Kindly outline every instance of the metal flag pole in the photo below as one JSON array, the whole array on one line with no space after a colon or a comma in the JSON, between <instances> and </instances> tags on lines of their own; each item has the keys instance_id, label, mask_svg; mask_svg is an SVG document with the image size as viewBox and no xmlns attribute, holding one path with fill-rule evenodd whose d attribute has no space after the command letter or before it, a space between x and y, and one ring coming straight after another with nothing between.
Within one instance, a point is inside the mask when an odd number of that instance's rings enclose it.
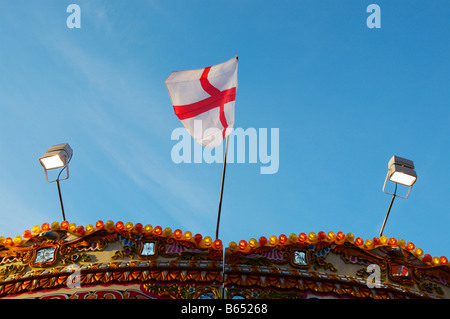
<instances>
[{"instance_id":1,"label":"metal flag pole","mask_svg":"<svg viewBox=\"0 0 450 319\"><path fill-rule=\"evenodd\" d=\"M221 210L223 194L224 184L226 169L227 158L228 144L228 135L226 138L226 142L224 158L222 177L222 178L219 203L218 214L216 230L216 240L218 239L219 231L219 227L221 214ZM225 279L225 250L223 247L222 258L222 285L220 295L222 300L226 298Z\"/></svg>"},{"instance_id":2,"label":"metal flag pole","mask_svg":"<svg viewBox=\"0 0 450 319\"><path fill-rule=\"evenodd\" d=\"M220 192L220 196L219 205L217 222L216 231L216 239L218 239L219 229L220 220L221 212L222 201L224 185L225 176L227 159L228 143L228 135L226 138L226 142L224 159L222 177L221 188Z\"/></svg>"}]
</instances>

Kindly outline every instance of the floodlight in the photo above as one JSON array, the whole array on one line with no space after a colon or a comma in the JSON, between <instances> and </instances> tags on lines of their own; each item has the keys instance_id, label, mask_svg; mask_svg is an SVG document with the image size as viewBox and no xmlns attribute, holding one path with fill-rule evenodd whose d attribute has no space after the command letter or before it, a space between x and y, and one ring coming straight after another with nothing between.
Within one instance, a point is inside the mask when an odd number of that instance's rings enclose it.
<instances>
[{"instance_id":1,"label":"floodlight","mask_svg":"<svg viewBox=\"0 0 450 319\"><path fill-rule=\"evenodd\" d=\"M403 198L407 198L410 192L413 185L417 179L417 175L414 169L415 167L413 161L397 156L393 156L390 160L388 164L388 170L383 187L383 192L392 195ZM405 196L400 196L396 194L397 184L405 185L405 186L409 187L408 192ZM390 193L385 190L386 184L388 179L392 182L396 184L394 193Z\"/></svg>"},{"instance_id":2,"label":"floodlight","mask_svg":"<svg viewBox=\"0 0 450 319\"><path fill-rule=\"evenodd\" d=\"M395 183L402 184L402 185L411 186L415 183L417 179L417 175L414 169L414 165L412 161L397 156L393 156L390 160L388 165L389 171L388 169L389 180Z\"/></svg>"},{"instance_id":3,"label":"floodlight","mask_svg":"<svg viewBox=\"0 0 450 319\"><path fill-rule=\"evenodd\" d=\"M406 198L409 196L411 189L413 185L417 179L417 175L415 171L415 167L413 161L397 156L393 156L388 163L388 170L383 187L383 192L388 194L393 195L384 221L379 236L381 237L393 203L395 198L395 197ZM397 195L397 185L400 184L406 186L409 188L406 196L401 196ZM388 179L395 184L395 189L394 193L390 193L385 190L386 184Z\"/></svg>"},{"instance_id":4,"label":"floodlight","mask_svg":"<svg viewBox=\"0 0 450 319\"><path fill-rule=\"evenodd\" d=\"M39 158L40 162L44 169L46 181L50 183L57 181L58 192L62 211L63 220L66 220L65 215L64 208L62 200L61 191L59 182L61 173L65 170L66 172L66 177L61 180L65 180L69 178L69 170L68 165L73 155L73 151L67 142L62 144L54 145L49 148L46 153ZM49 181L48 176L47 170L52 170L58 168L62 168L61 169L56 179Z\"/></svg>"},{"instance_id":5,"label":"floodlight","mask_svg":"<svg viewBox=\"0 0 450 319\"><path fill-rule=\"evenodd\" d=\"M55 145L49 148L45 154L40 157L40 161L42 166L47 170L52 169L63 167L67 164L73 154L73 150L71 148L68 143L61 144Z\"/></svg>"}]
</instances>

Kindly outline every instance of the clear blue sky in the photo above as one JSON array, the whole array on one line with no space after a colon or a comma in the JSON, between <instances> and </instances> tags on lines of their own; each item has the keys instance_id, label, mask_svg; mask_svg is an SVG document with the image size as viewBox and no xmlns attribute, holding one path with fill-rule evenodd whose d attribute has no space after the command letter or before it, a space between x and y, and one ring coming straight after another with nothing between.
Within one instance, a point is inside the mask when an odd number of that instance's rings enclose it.
<instances>
[{"instance_id":1,"label":"clear blue sky","mask_svg":"<svg viewBox=\"0 0 450 319\"><path fill-rule=\"evenodd\" d=\"M222 164L174 164L171 159L171 132L182 124L175 115L163 80L173 71L205 67L239 56L239 84L236 105L236 128L280 128L279 172L272 175L260 175L260 163L229 164L227 168L219 238L227 245L231 241L291 233L329 231L351 233L364 239L377 237L391 198L381 191L391 155L403 156L415 162L418 179L409 198L395 200L385 231L386 236L406 239L433 256L450 255L448 240L450 200L450 40L450 3L446 1L366 1L362 0L260 1L173 1L46 1L0 0L0 236L13 237L37 224L62 220L56 185L46 183L38 158L53 144L68 142L74 150L69 179L61 184L67 219L79 225L94 224L98 219L158 225L214 237L222 169ZM67 7L72 2L81 7L81 29L69 29L66 25ZM381 7L381 29L368 29L366 7L373 2Z\"/></svg>"}]
</instances>

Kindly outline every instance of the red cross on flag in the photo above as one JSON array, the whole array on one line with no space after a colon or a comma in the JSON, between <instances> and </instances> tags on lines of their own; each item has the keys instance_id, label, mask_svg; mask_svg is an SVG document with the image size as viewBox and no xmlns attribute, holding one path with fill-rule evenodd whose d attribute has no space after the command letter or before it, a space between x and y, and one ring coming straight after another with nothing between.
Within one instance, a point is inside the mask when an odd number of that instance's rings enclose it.
<instances>
[{"instance_id":1,"label":"red cross on flag","mask_svg":"<svg viewBox=\"0 0 450 319\"><path fill-rule=\"evenodd\" d=\"M231 59L220 64L200 69L172 72L164 82L168 91L176 114L192 137L199 143L204 146L210 148L214 148L220 145L225 137L231 134L234 123L234 113L237 85L238 56L236 56Z\"/></svg>"}]
</instances>

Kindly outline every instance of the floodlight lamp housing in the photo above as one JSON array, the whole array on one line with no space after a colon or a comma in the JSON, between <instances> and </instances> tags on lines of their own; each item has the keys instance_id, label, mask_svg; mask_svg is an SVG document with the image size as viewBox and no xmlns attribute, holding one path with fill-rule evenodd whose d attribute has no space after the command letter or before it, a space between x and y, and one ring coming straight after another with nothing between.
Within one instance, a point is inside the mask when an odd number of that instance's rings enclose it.
<instances>
[{"instance_id":1,"label":"floodlight lamp housing","mask_svg":"<svg viewBox=\"0 0 450 319\"><path fill-rule=\"evenodd\" d=\"M415 167L413 161L397 156L393 156L390 160L388 164L388 172L384 184L383 188L383 192L400 197L404 198L408 197L411 190L412 186L417 180L417 175L414 169ZM409 187L408 194L404 197L400 196L386 192L385 189L387 179L394 183L404 185Z\"/></svg>"},{"instance_id":2,"label":"floodlight lamp housing","mask_svg":"<svg viewBox=\"0 0 450 319\"><path fill-rule=\"evenodd\" d=\"M413 161L397 156L392 156L388 164L388 168L390 168L393 164L398 165L410 168L410 169L414 169L415 167Z\"/></svg>"},{"instance_id":3,"label":"floodlight lamp housing","mask_svg":"<svg viewBox=\"0 0 450 319\"><path fill-rule=\"evenodd\" d=\"M69 177L68 165L73 154L73 150L67 142L62 144L54 145L49 148L46 153L39 158L40 162L44 169L46 177L47 182L49 182L48 177L47 170L51 170L61 168L61 172L66 168L66 178L63 179L68 179ZM58 177L59 180L59 174Z\"/></svg>"}]
</instances>

